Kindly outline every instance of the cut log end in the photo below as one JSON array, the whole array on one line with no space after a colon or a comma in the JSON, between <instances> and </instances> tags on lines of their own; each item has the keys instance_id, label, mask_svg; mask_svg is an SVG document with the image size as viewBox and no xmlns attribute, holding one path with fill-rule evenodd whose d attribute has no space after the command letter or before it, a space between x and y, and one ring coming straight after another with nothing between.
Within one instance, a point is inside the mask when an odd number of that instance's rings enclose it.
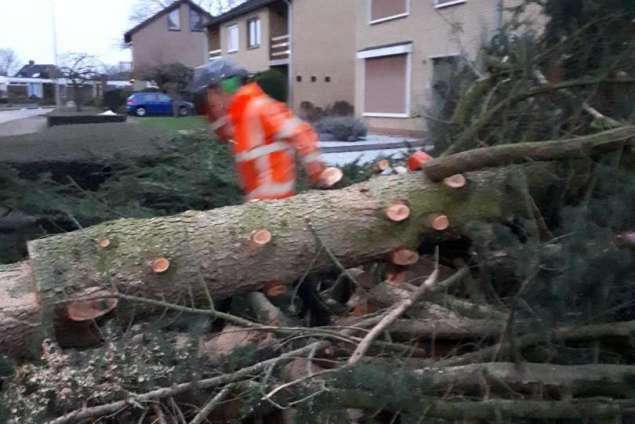
<instances>
[{"instance_id":1,"label":"cut log end","mask_svg":"<svg viewBox=\"0 0 635 424\"><path fill-rule=\"evenodd\" d=\"M98 240L98 246L103 249L108 249L112 244L111 240L107 239L102 239Z\"/></svg>"},{"instance_id":2,"label":"cut log end","mask_svg":"<svg viewBox=\"0 0 635 424\"><path fill-rule=\"evenodd\" d=\"M390 161L385 159L383 159L376 162L374 168L374 172L377 173L381 173L387 169L390 168Z\"/></svg>"},{"instance_id":3,"label":"cut log end","mask_svg":"<svg viewBox=\"0 0 635 424\"><path fill-rule=\"evenodd\" d=\"M372 307L366 299L359 301L358 303L354 305L350 313L350 316L357 317L362 317L367 315L373 312L373 308Z\"/></svg>"},{"instance_id":4,"label":"cut log end","mask_svg":"<svg viewBox=\"0 0 635 424\"><path fill-rule=\"evenodd\" d=\"M404 266L408 266L416 264L419 260L419 255L417 252L404 247L402 247L393 251L390 255L390 262L395 265Z\"/></svg>"},{"instance_id":5,"label":"cut log end","mask_svg":"<svg viewBox=\"0 0 635 424\"><path fill-rule=\"evenodd\" d=\"M385 209L385 213L387 217L390 221L396 222L400 222L404 221L409 218L410 214L410 209L405 203L401 202L397 202Z\"/></svg>"},{"instance_id":6,"label":"cut log end","mask_svg":"<svg viewBox=\"0 0 635 424\"><path fill-rule=\"evenodd\" d=\"M448 177L443 180L444 185L450 188L456 189L461 188L465 186L467 182L466 178L461 174L457 174L452 176Z\"/></svg>"},{"instance_id":7,"label":"cut log end","mask_svg":"<svg viewBox=\"0 0 635 424\"><path fill-rule=\"evenodd\" d=\"M166 272L169 270L170 266L170 262L167 258L163 257L161 257L153 260L151 264L151 268L153 272L157 274L161 274Z\"/></svg>"},{"instance_id":8,"label":"cut log end","mask_svg":"<svg viewBox=\"0 0 635 424\"><path fill-rule=\"evenodd\" d=\"M284 295L288 292L288 287L279 281L270 281L272 282L267 282L263 288L263 293L269 298L275 298Z\"/></svg>"},{"instance_id":9,"label":"cut log end","mask_svg":"<svg viewBox=\"0 0 635 424\"><path fill-rule=\"evenodd\" d=\"M70 303L66 307L66 313L69 320L76 322L84 322L93 320L103 316L114 310L118 304L118 299L114 297L113 291L103 290L88 289L82 293L79 299ZM82 300L81 298L87 299Z\"/></svg>"},{"instance_id":10,"label":"cut log end","mask_svg":"<svg viewBox=\"0 0 635 424\"><path fill-rule=\"evenodd\" d=\"M252 232L250 236L250 242L253 247L262 247L270 243L272 239L272 235L271 232L265 229L259 229Z\"/></svg>"},{"instance_id":11,"label":"cut log end","mask_svg":"<svg viewBox=\"0 0 635 424\"><path fill-rule=\"evenodd\" d=\"M397 287L402 285L406 282L407 274L405 271L396 271L392 272L388 272L386 275L385 280L386 278L386 283L392 286Z\"/></svg>"},{"instance_id":12,"label":"cut log end","mask_svg":"<svg viewBox=\"0 0 635 424\"><path fill-rule=\"evenodd\" d=\"M446 215L440 214L436 214L426 217L426 226L437 231L444 231L448 229L450 225L449 219Z\"/></svg>"},{"instance_id":13,"label":"cut log end","mask_svg":"<svg viewBox=\"0 0 635 424\"><path fill-rule=\"evenodd\" d=\"M324 170L321 174L319 178L320 182L320 186L323 188L331 188L343 180L343 172L338 168L333 167L329 167Z\"/></svg>"},{"instance_id":14,"label":"cut log end","mask_svg":"<svg viewBox=\"0 0 635 424\"><path fill-rule=\"evenodd\" d=\"M423 164L434 159L426 153L422 151L417 151L408 158L408 171L416 171L420 169Z\"/></svg>"}]
</instances>

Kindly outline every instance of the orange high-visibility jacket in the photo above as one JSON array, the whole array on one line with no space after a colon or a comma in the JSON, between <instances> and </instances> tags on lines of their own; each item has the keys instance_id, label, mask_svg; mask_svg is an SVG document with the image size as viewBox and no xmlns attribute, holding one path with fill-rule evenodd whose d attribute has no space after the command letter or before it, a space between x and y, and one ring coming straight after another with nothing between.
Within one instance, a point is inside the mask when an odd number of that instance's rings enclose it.
<instances>
[{"instance_id":1,"label":"orange high-visibility jacket","mask_svg":"<svg viewBox=\"0 0 635 424\"><path fill-rule=\"evenodd\" d=\"M320 158L318 136L311 126L297 118L284 104L267 96L257 84L253 83L244 86L236 93L229 108L228 116L234 143L234 153L237 169L247 200L271 200L287 198L295 194L294 152L298 152L312 181L316 181L324 168Z\"/></svg>"}]
</instances>

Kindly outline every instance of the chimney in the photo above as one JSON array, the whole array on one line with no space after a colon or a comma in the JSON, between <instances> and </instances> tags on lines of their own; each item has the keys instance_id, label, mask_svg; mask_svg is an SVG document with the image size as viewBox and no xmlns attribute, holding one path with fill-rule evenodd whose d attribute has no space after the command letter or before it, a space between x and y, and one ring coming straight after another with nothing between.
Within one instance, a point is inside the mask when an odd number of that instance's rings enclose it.
<instances>
[{"instance_id":1,"label":"chimney","mask_svg":"<svg viewBox=\"0 0 635 424\"><path fill-rule=\"evenodd\" d=\"M29 65L31 66L35 64L36 63L32 60L29 60Z\"/></svg>"}]
</instances>

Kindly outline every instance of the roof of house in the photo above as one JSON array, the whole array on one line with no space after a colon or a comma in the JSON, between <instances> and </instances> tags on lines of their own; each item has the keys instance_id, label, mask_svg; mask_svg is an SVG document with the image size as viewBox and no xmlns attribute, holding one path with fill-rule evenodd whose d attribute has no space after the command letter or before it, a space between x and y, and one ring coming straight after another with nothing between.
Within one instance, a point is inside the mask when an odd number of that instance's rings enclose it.
<instances>
[{"instance_id":1,"label":"roof of house","mask_svg":"<svg viewBox=\"0 0 635 424\"><path fill-rule=\"evenodd\" d=\"M38 78L47 79L56 76L57 67L52 64L36 64L32 61L22 67L15 75L16 77L27 78Z\"/></svg>"},{"instance_id":2,"label":"roof of house","mask_svg":"<svg viewBox=\"0 0 635 424\"><path fill-rule=\"evenodd\" d=\"M149 24L167 14L178 8L183 4L189 4L191 8L192 8L205 16L211 21L214 17L208 12L196 4L191 0L175 0L173 3L151 16L134 27L128 31L124 35L124 40L126 43L130 43L134 34Z\"/></svg>"},{"instance_id":3,"label":"roof of house","mask_svg":"<svg viewBox=\"0 0 635 424\"><path fill-rule=\"evenodd\" d=\"M283 0L248 0L243 3L216 17L212 19L208 26L220 24L228 21L261 8L268 6L275 3L281 2Z\"/></svg>"}]
</instances>

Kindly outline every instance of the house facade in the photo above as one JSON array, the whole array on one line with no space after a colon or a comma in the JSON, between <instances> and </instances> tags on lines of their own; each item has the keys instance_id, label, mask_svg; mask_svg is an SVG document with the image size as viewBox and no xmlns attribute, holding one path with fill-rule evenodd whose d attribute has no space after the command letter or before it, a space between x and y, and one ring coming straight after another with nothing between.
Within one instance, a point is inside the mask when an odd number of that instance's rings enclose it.
<instances>
[{"instance_id":1,"label":"house facade","mask_svg":"<svg viewBox=\"0 0 635 424\"><path fill-rule=\"evenodd\" d=\"M371 131L417 137L424 135L426 123L423 117L430 109L436 96L442 96L443 81L459 63L462 57L475 59L481 46L502 24L505 18L502 0L358 0L355 78L355 103L356 113L365 119ZM540 20L540 16L536 13L535 19Z\"/></svg>"},{"instance_id":2,"label":"house facade","mask_svg":"<svg viewBox=\"0 0 635 424\"><path fill-rule=\"evenodd\" d=\"M6 77L4 94L0 94L0 97L4 96L5 99L15 101L34 101L46 103L51 103L54 99L54 93L55 79L60 77L59 69L54 64L38 64L31 60L16 73L14 77Z\"/></svg>"},{"instance_id":3,"label":"house facade","mask_svg":"<svg viewBox=\"0 0 635 424\"><path fill-rule=\"evenodd\" d=\"M210 51L210 59L221 57L231 58L253 73L275 68L287 76L289 87L289 103L296 110L301 110L303 105L309 103L315 107L325 108L341 100L353 104L354 100L355 31L356 1L326 0L315 1L311 0L250 0L214 19L208 27Z\"/></svg>"},{"instance_id":4,"label":"house facade","mask_svg":"<svg viewBox=\"0 0 635 424\"><path fill-rule=\"evenodd\" d=\"M355 62L356 32L355 23L358 10L358 0L297 0L293 2L292 71L292 104L296 110L302 110L303 102L309 102L316 107L325 108L337 102L347 102L352 106L355 101Z\"/></svg>"},{"instance_id":5,"label":"house facade","mask_svg":"<svg viewBox=\"0 0 635 424\"><path fill-rule=\"evenodd\" d=\"M251 72L261 72L273 68L285 72L289 63L288 10L286 2L282 0L250 0L213 19L208 28L210 50L209 55L210 59L218 57L228 57L240 64Z\"/></svg>"},{"instance_id":6,"label":"house facade","mask_svg":"<svg viewBox=\"0 0 635 424\"><path fill-rule=\"evenodd\" d=\"M180 63L192 68L207 63L209 47L206 26L212 19L211 15L190 0L178 0L125 33L124 42L131 46L132 54L132 68L135 75L140 75L147 69L166 64Z\"/></svg>"}]
</instances>

